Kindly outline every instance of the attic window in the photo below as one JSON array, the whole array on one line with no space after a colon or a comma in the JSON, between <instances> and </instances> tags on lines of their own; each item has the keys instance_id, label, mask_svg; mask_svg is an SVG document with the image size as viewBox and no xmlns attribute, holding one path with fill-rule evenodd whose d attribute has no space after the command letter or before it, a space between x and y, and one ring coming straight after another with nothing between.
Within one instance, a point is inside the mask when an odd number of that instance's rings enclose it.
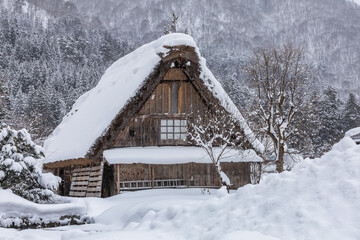
<instances>
[{"instance_id":1,"label":"attic window","mask_svg":"<svg viewBox=\"0 0 360 240\"><path fill-rule=\"evenodd\" d=\"M187 133L187 120L173 119L162 119L161 122L161 137L160 135L161 140L186 140L188 134Z\"/></svg>"}]
</instances>

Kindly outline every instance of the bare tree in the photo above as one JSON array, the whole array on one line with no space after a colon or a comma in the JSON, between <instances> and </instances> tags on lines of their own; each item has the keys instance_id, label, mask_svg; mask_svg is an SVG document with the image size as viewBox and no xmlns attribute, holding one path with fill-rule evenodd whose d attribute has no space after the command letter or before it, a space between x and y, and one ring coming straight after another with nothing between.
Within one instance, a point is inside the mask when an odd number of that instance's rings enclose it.
<instances>
[{"instance_id":1,"label":"bare tree","mask_svg":"<svg viewBox=\"0 0 360 240\"><path fill-rule=\"evenodd\" d=\"M220 186L226 185L228 190L229 190L231 184L229 179L221 169L220 160L230 156L229 150L241 147L242 140L242 136L233 118L224 110L215 110L214 114L201 111L191 119L188 122L188 133L190 137L190 141L201 147L210 159L218 173L220 178L219 179Z\"/></svg>"},{"instance_id":2,"label":"bare tree","mask_svg":"<svg viewBox=\"0 0 360 240\"><path fill-rule=\"evenodd\" d=\"M164 34L175 33L177 32L177 24L179 16L178 17L172 9L172 15L170 19L171 23L169 27L164 26Z\"/></svg>"},{"instance_id":3,"label":"bare tree","mask_svg":"<svg viewBox=\"0 0 360 240\"><path fill-rule=\"evenodd\" d=\"M172 13L170 19L169 19L171 24L169 25L171 26L164 26L164 33L165 35L170 33L174 33L178 32L178 22L179 16L175 14L175 13L172 9ZM184 31L185 34L188 34L188 30L187 27Z\"/></svg>"},{"instance_id":4,"label":"bare tree","mask_svg":"<svg viewBox=\"0 0 360 240\"><path fill-rule=\"evenodd\" d=\"M309 80L312 71L310 65L304 62L304 54L302 49L294 47L291 43L280 47L276 47L269 49L260 49L255 51L245 67L245 70L252 85L257 95L256 101L256 113L260 120L262 127L260 131L270 138L272 142L276 157L276 170L282 173L284 164L284 156L289 138L296 132L296 127L292 125L299 112L303 111L307 103L306 98L310 81Z\"/></svg>"}]
</instances>

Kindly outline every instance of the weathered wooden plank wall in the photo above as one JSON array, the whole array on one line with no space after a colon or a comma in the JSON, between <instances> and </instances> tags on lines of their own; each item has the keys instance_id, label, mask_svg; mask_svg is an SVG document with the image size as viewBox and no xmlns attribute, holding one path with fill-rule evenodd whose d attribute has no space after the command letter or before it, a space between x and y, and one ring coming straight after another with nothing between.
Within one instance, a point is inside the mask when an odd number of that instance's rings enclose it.
<instances>
[{"instance_id":1,"label":"weathered wooden plank wall","mask_svg":"<svg viewBox=\"0 0 360 240\"><path fill-rule=\"evenodd\" d=\"M103 172L103 164L95 166L79 166L73 169L70 189L69 196L80 197L101 197L101 191Z\"/></svg>"},{"instance_id":2,"label":"weathered wooden plank wall","mask_svg":"<svg viewBox=\"0 0 360 240\"><path fill-rule=\"evenodd\" d=\"M113 147L151 146L168 145L188 145L187 141L179 140L160 140L160 123L161 119L187 119L191 114L200 109L206 107L190 82L181 81L180 83L178 99L178 113L172 114L170 113L170 87L171 81L168 82L164 82L158 85L154 92L141 109L137 116L133 117L123 131L120 132Z\"/></svg>"},{"instance_id":3,"label":"weathered wooden plank wall","mask_svg":"<svg viewBox=\"0 0 360 240\"><path fill-rule=\"evenodd\" d=\"M120 182L133 181L150 181L166 179L185 179L187 187L195 187L208 186L210 187L219 186L219 177L213 164L190 163L182 164L143 164L139 163L137 164L120 164L114 165L115 172L114 179L116 187L116 192L120 193ZM221 164L222 169L230 179L234 189L250 183L250 162L237 162L239 163L231 162Z\"/></svg>"}]
</instances>

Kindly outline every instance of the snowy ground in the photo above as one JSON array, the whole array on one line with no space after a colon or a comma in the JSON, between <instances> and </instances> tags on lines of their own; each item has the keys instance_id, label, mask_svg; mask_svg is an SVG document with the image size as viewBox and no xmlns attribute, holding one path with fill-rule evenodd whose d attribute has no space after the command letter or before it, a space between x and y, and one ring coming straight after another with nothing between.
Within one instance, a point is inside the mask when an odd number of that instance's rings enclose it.
<instances>
[{"instance_id":1,"label":"snowy ground","mask_svg":"<svg viewBox=\"0 0 360 240\"><path fill-rule=\"evenodd\" d=\"M100 239L179 239L220 240L239 239L254 240L299 239L356 240L360 239L360 148L347 136L320 159L306 160L294 167L293 171L268 176L260 185L248 185L230 194L226 194L224 190L211 190L211 194L201 194L200 189L182 189L152 190L126 193L106 199L71 199L67 209L72 205L77 206L81 209L85 208L86 214L94 220L94 224L47 229L18 231L13 229L0 228L0 239L24 239L28 240L37 239L85 240ZM0 191L0 198L4 197Z\"/></svg>"}]
</instances>

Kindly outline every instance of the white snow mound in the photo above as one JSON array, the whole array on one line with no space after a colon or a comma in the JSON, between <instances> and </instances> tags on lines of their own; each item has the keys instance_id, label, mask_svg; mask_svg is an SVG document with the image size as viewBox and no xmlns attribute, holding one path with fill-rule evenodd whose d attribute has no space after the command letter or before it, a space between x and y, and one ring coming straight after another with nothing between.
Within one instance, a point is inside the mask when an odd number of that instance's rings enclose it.
<instances>
[{"instance_id":1,"label":"white snow mound","mask_svg":"<svg viewBox=\"0 0 360 240\"><path fill-rule=\"evenodd\" d=\"M13 194L11 190L4 190L0 187L0 227L8 227L13 224L20 227L21 219L25 218L29 219L30 223L51 222L59 222L60 217L68 215L77 215L82 216L86 214L87 208L81 203L71 202L67 203L53 204L38 204L27 200L14 194Z\"/></svg>"},{"instance_id":2,"label":"white snow mound","mask_svg":"<svg viewBox=\"0 0 360 240\"><path fill-rule=\"evenodd\" d=\"M161 209L154 209L145 205L132 207L125 209L115 205L94 219L101 224L113 224L114 228L129 231L165 232L177 237L174 239L228 239L232 236L241 236L245 231L258 232L267 236L282 239L319 239L336 240L341 239L356 240L360 237L360 146L356 145L350 137L346 137L335 145L332 150L319 159L307 159L295 166L291 172L285 172L268 176L260 185L248 185L240 189L234 194L219 194L218 197L188 205L175 205Z\"/></svg>"}]
</instances>

